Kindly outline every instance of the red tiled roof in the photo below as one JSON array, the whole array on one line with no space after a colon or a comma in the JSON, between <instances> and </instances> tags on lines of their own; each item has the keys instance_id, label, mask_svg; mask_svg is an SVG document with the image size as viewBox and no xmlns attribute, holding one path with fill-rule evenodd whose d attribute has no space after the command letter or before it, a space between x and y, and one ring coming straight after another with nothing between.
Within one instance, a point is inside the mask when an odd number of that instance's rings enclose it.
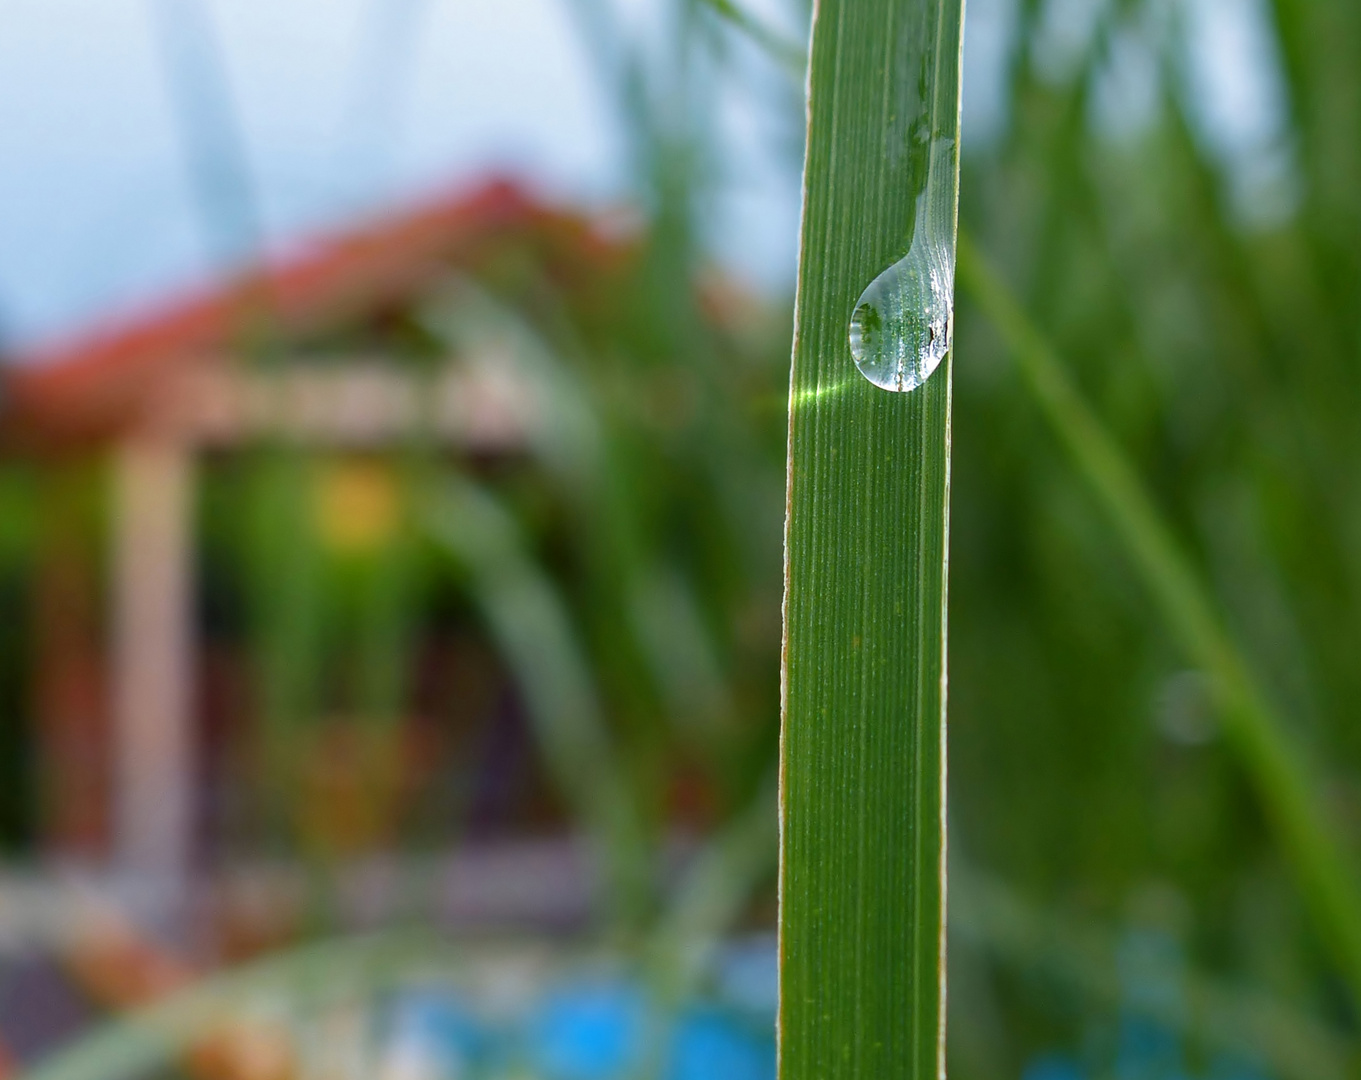
<instances>
[{"instance_id":1,"label":"red tiled roof","mask_svg":"<svg viewBox=\"0 0 1361 1080\"><path fill-rule=\"evenodd\" d=\"M62 345L22 356L1 375L0 406L8 432L40 432L47 436L104 434L135 418L137 400L151 381L184 358L240 348L252 324L285 339L322 331L419 293L452 265L467 262L509 232L540 230L563 234L589 262L604 254L608 245L584 218L548 208L508 181L492 181L470 192L461 192L307 245L300 253L247 271L217 287L185 296L140 317L120 321Z\"/></svg>"}]
</instances>

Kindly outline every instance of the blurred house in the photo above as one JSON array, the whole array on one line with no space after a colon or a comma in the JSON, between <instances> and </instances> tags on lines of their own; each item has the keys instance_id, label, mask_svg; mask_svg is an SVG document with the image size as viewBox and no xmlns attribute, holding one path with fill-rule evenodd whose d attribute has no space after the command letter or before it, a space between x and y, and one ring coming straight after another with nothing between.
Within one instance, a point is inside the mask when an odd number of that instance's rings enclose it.
<instances>
[{"instance_id":1,"label":"blurred house","mask_svg":"<svg viewBox=\"0 0 1361 1080\"><path fill-rule=\"evenodd\" d=\"M491 363L472 363L421 334L416 312L456 281L500 260L521 258L570 289L603 287L622 247L594 222L544 206L512 185L497 181L295 249L214 289L181 297L141 316L8 364L0 388L0 435L5 455L38 471L40 524L26 612L29 648L25 684L28 793L39 854L112 865L141 874L179 877L200 858L204 832L207 746L213 740L213 661L205 644L196 502L206 463L269 444L313 448L351 464L329 478L319 523L339 544L361 544L393 514L387 473L372 467L417 440L441 453L484 457L515 453L535 419L511 376ZM73 526L80 480L93 470L102 506L95 542Z\"/></svg>"}]
</instances>

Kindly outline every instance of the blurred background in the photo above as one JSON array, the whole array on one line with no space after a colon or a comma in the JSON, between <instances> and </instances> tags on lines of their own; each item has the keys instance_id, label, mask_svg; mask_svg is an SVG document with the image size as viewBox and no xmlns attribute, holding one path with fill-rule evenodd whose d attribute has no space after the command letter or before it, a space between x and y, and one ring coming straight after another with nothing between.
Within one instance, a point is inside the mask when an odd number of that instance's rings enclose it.
<instances>
[{"instance_id":1,"label":"blurred background","mask_svg":"<svg viewBox=\"0 0 1361 1080\"><path fill-rule=\"evenodd\" d=\"M4 0L0 19L0 1076L258 1078L765 1078L774 1076L775 775L786 405L798 226L807 5L789 0ZM1361 578L1361 10L1333 0L974 0L967 10L961 215L1151 487L1292 735L1322 767L1315 781L1351 858L1361 820L1358 619ZM961 294L956 337L951 617L951 1070L956 1077L1041 1080L1355 1076L1357 1015L1211 701L987 323Z\"/></svg>"}]
</instances>

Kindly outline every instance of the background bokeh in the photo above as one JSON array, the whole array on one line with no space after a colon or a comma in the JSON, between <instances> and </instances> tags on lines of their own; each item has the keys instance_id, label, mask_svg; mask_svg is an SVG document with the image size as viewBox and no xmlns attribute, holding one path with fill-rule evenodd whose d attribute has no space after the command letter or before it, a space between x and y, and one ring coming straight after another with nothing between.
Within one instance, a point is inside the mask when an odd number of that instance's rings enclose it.
<instances>
[{"instance_id":1,"label":"background bokeh","mask_svg":"<svg viewBox=\"0 0 1361 1080\"><path fill-rule=\"evenodd\" d=\"M70 1077L772 1077L775 796L785 430L801 160L806 9L798 3L385 0L13 0L0 14L0 318L6 362L0 407L0 1077L46 1063ZM1327 0L975 0L967 12L961 218L1146 483L1303 759L1348 859L1361 816L1356 594L1361 585L1361 291L1361 10ZM951 1068L957 1078L1347 1077L1356 1064L1357 1009L1211 695L985 317L961 291L956 334L950 589Z\"/></svg>"}]
</instances>

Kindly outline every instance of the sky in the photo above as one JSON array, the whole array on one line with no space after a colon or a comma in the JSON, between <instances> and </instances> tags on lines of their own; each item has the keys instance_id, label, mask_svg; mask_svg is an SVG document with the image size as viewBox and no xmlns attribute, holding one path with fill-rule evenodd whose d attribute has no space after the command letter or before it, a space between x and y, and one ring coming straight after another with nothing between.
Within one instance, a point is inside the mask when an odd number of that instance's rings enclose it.
<instances>
[{"instance_id":1,"label":"sky","mask_svg":"<svg viewBox=\"0 0 1361 1080\"><path fill-rule=\"evenodd\" d=\"M150 302L240 256L207 220L186 147L186 96L193 116L223 116L240 152L228 156L229 174L250 176L245 203L258 208L259 232L270 244L315 233L412 199L499 173L519 178L549 198L587 206L608 205L627 193L628 170L615 113L563 0L0 0L0 330L21 347L71 333L90 321ZM762 287L788 287L796 255L799 174L750 95L735 84L719 95L730 182L710 221L717 255ZM218 65L232 99L227 111L185 94L185 65ZM742 61L758 81L780 77L760 56ZM230 190L217 201L217 220L244 201ZM645 31L647 0L635 0L629 17ZM183 26L209 26L209 36L184 32Z\"/></svg>"},{"instance_id":2,"label":"sky","mask_svg":"<svg viewBox=\"0 0 1361 1080\"><path fill-rule=\"evenodd\" d=\"M493 173L515 176L551 199L588 207L616 204L629 190L628 164L611 95L597 74L567 0L0 0L0 341L24 349L158 299L242 258L243 237L279 245ZM729 72L715 83L713 107L721 138L722 195L707 213L710 249L732 272L773 293L791 288L797 254L800 175L788 77L758 50L738 40ZM1229 158L1258 159L1253 146L1273 137L1271 86L1243 75L1244 66L1263 64L1252 0L1184 0L1207 46L1189 59L1192 83L1206 104L1205 136ZM1004 127L1006 104L1001 95L1015 0L969 0L965 61L965 144L986 142ZM235 149L215 174L249 178L246 187L220 185L209 213L185 134L206 117L232 136L214 145ZM794 40L803 36L799 0L748 0L746 5ZM644 38L665 33L659 0L619 0L626 26ZM1104 0L1045 0L1057 33L1056 65L1081 13ZM1120 90L1112 123L1128 122L1138 95ZM228 107L184 90L226 87ZM195 77L216 68L222 80Z\"/></svg>"}]
</instances>

